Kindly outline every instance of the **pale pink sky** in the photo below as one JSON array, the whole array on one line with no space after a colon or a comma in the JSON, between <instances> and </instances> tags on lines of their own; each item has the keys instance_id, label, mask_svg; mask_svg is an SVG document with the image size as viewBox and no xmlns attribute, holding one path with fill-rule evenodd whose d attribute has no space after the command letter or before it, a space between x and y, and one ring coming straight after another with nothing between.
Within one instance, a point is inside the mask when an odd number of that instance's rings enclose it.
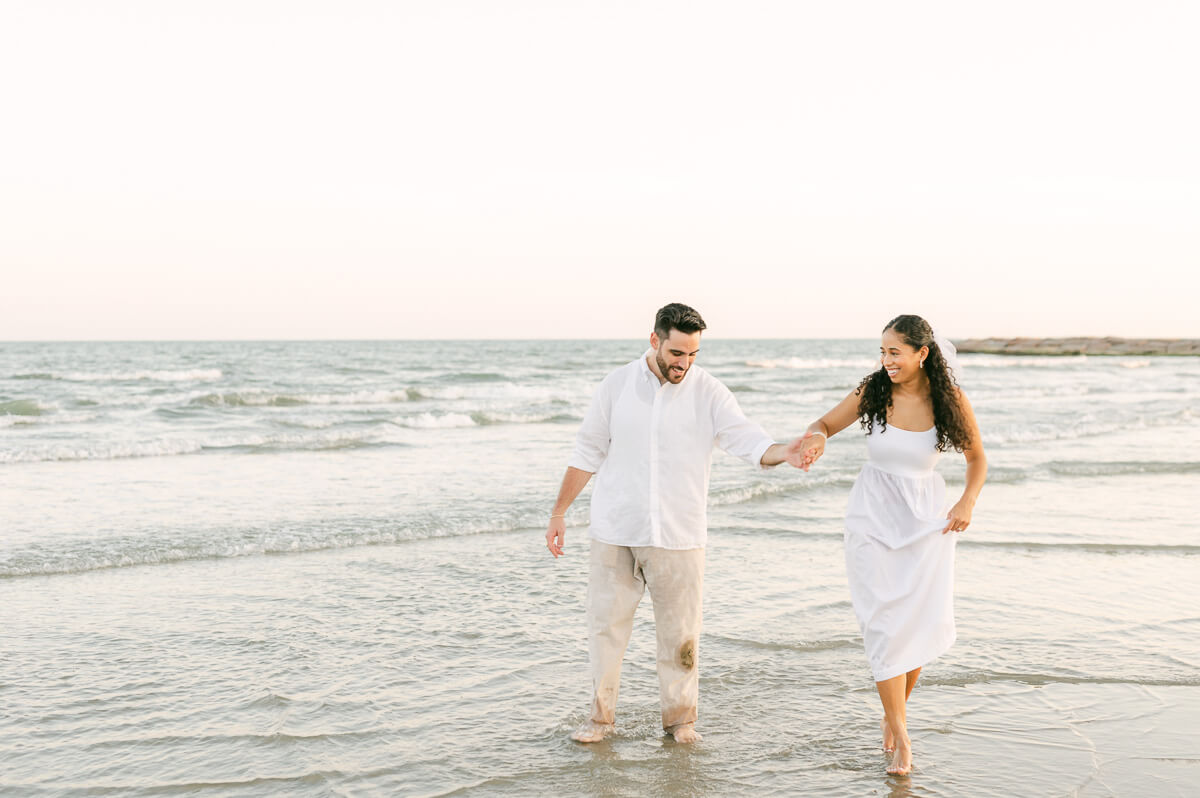
<instances>
[{"instance_id":1,"label":"pale pink sky","mask_svg":"<svg viewBox=\"0 0 1200 798\"><path fill-rule=\"evenodd\" d=\"M1200 6L1182 2L841 3L779 2L128 2L10 2L0 14L0 339L619 337L641 334L654 307L679 299L702 309L713 332L730 337L870 337L896 312L921 312L949 335L1076 334L1200 336L1200 108L1194 100Z\"/></svg>"}]
</instances>

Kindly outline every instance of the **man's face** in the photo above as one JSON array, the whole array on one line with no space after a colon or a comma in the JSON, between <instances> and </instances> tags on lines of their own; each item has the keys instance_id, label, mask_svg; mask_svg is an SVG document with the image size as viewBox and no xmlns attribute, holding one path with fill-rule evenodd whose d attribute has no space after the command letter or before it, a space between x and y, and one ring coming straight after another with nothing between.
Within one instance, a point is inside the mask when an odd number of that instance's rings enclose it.
<instances>
[{"instance_id":1,"label":"man's face","mask_svg":"<svg viewBox=\"0 0 1200 798\"><path fill-rule=\"evenodd\" d=\"M667 381L677 385L683 379L699 351L701 331L688 334L672 328L668 337L661 340L656 332L651 334L651 344L655 351L655 359L660 372Z\"/></svg>"}]
</instances>

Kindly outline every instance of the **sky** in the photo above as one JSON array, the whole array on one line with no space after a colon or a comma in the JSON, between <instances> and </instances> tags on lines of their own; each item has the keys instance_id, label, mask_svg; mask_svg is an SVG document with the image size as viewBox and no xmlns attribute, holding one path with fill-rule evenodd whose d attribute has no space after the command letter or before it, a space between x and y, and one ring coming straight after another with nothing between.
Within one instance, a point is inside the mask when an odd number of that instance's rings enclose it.
<instances>
[{"instance_id":1,"label":"sky","mask_svg":"<svg viewBox=\"0 0 1200 798\"><path fill-rule=\"evenodd\" d=\"M71 340L519 338L641 338L662 303L684 301L705 315L709 337L872 337L897 313L920 313L946 336L1085 335L1200 337L1200 105L1195 99L1200 5L1192 2L789 2L355 1L0 1L0 340Z\"/></svg>"}]
</instances>

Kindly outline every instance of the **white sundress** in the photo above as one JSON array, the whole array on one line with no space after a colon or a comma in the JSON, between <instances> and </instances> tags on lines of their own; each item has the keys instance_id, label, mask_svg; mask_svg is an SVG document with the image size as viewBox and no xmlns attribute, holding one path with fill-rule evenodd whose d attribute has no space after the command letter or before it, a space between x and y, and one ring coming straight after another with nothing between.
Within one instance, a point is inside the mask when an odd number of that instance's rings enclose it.
<instances>
[{"instance_id":1,"label":"white sundress","mask_svg":"<svg viewBox=\"0 0 1200 798\"><path fill-rule=\"evenodd\" d=\"M868 461L860 472L850 494L846 519L845 556L852 602L864 640L865 650L875 681L882 681L918 668L945 652L955 641L953 609L953 573L956 533L941 534L947 524L945 482L934 469L939 457L936 427L918 433L889 425L882 432L877 424L868 438Z\"/></svg>"}]
</instances>

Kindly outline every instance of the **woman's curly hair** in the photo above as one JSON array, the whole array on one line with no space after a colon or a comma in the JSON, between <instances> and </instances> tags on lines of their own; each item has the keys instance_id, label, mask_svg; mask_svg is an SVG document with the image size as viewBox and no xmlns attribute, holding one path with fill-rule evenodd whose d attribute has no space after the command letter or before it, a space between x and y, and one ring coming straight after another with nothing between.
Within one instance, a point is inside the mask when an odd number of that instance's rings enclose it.
<instances>
[{"instance_id":1,"label":"woman's curly hair","mask_svg":"<svg viewBox=\"0 0 1200 798\"><path fill-rule=\"evenodd\" d=\"M888 322L883 331L894 330L906 344L918 350L922 347L930 348L923 366L929 380L938 451L945 451L949 446L960 452L970 444L971 437L958 396L957 382L934 338L930 325L918 315L901 315ZM860 383L856 392L859 396L858 413L861 425L870 434L877 422L882 432L887 426L887 413L893 404L892 394L893 384L881 364L879 369L864 378Z\"/></svg>"}]
</instances>

